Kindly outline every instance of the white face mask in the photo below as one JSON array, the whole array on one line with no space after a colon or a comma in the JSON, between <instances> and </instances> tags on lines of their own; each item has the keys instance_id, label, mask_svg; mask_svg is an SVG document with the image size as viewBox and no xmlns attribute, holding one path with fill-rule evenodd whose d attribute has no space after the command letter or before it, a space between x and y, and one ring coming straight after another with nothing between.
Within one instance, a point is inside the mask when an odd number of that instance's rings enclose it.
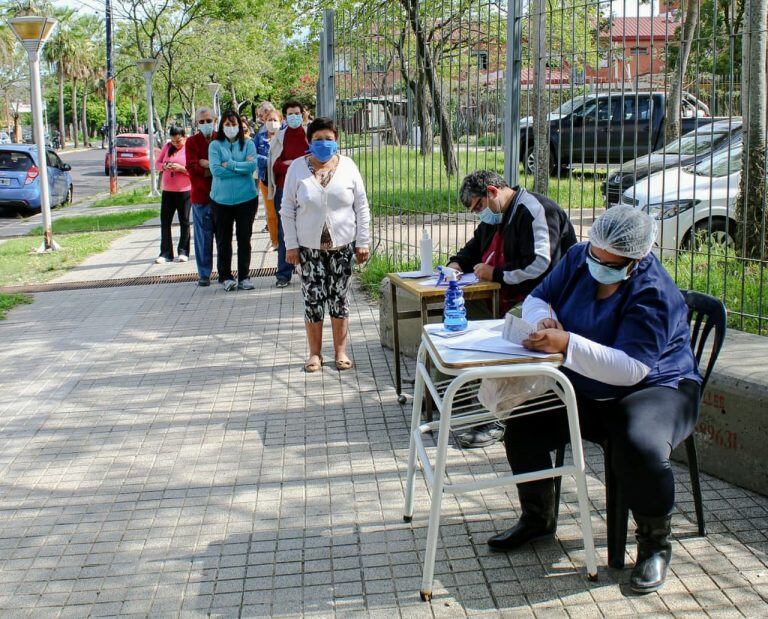
<instances>
[{"instance_id":1,"label":"white face mask","mask_svg":"<svg viewBox=\"0 0 768 619\"><path fill-rule=\"evenodd\" d=\"M273 133L279 130L280 126L280 121L268 120L265 124L268 132Z\"/></svg>"},{"instance_id":2,"label":"white face mask","mask_svg":"<svg viewBox=\"0 0 768 619\"><path fill-rule=\"evenodd\" d=\"M239 127L235 126L226 125L223 127L223 131L226 137L231 140L237 137L239 132Z\"/></svg>"}]
</instances>

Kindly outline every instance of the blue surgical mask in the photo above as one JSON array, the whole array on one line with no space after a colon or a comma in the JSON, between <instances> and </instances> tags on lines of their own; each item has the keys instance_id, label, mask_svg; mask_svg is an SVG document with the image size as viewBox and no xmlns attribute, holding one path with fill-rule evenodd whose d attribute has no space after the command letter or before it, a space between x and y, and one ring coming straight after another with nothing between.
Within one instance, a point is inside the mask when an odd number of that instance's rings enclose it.
<instances>
[{"instance_id":1,"label":"blue surgical mask","mask_svg":"<svg viewBox=\"0 0 768 619\"><path fill-rule=\"evenodd\" d=\"M336 140L313 140L309 146L309 151L315 158L321 162L325 162L331 159L338 151L338 146Z\"/></svg>"},{"instance_id":2,"label":"blue surgical mask","mask_svg":"<svg viewBox=\"0 0 768 619\"><path fill-rule=\"evenodd\" d=\"M198 126L200 131L206 138L210 137L213 133L214 129L213 123L207 123L205 124L199 124Z\"/></svg>"},{"instance_id":3,"label":"blue surgical mask","mask_svg":"<svg viewBox=\"0 0 768 619\"><path fill-rule=\"evenodd\" d=\"M302 114L288 114L286 117L286 122L289 127L294 129L299 128L302 124Z\"/></svg>"},{"instance_id":4,"label":"blue surgical mask","mask_svg":"<svg viewBox=\"0 0 768 619\"><path fill-rule=\"evenodd\" d=\"M598 283L606 285L616 284L629 278L628 272L632 265L632 262L621 269L613 269L594 260L591 256L587 255L586 261L590 274Z\"/></svg>"},{"instance_id":5,"label":"blue surgical mask","mask_svg":"<svg viewBox=\"0 0 768 619\"><path fill-rule=\"evenodd\" d=\"M497 213L493 212L490 208L486 207L478 215L479 220L483 223L494 225L501 223L503 217L503 213Z\"/></svg>"}]
</instances>

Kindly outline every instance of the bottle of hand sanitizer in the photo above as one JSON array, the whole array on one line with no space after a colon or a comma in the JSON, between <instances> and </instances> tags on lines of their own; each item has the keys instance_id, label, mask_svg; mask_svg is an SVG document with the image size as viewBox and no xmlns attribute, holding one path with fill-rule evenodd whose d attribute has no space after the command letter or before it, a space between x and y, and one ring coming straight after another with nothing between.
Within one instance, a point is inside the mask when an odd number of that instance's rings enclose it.
<instances>
[{"instance_id":1,"label":"bottle of hand sanitizer","mask_svg":"<svg viewBox=\"0 0 768 619\"><path fill-rule=\"evenodd\" d=\"M456 277L456 271L449 269L445 277L448 282L448 286L445 297L444 314L444 319L443 323L445 331L462 331L467 329L466 309L462 290L458 285Z\"/></svg>"},{"instance_id":2,"label":"bottle of hand sanitizer","mask_svg":"<svg viewBox=\"0 0 768 619\"><path fill-rule=\"evenodd\" d=\"M423 230L423 235L420 244L420 271L422 275L431 275L433 271L432 264L432 242L425 227Z\"/></svg>"}]
</instances>

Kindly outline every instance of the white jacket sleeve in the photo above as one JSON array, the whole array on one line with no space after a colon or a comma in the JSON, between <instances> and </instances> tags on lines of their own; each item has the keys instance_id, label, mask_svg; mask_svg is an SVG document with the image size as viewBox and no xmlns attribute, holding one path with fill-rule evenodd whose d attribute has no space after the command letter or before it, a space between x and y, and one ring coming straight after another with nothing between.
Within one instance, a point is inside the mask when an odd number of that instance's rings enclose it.
<instances>
[{"instance_id":1,"label":"white jacket sleeve","mask_svg":"<svg viewBox=\"0 0 768 619\"><path fill-rule=\"evenodd\" d=\"M299 248L298 236L296 222L296 212L297 208L296 199L299 177L298 164L289 166L286 176L280 210L280 220L283 228L284 240L286 250Z\"/></svg>"},{"instance_id":2,"label":"white jacket sleeve","mask_svg":"<svg viewBox=\"0 0 768 619\"><path fill-rule=\"evenodd\" d=\"M350 162L354 169L354 207L356 219L356 248L368 248L370 243L370 211L363 179L355 163L351 159Z\"/></svg>"},{"instance_id":3,"label":"white jacket sleeve","mask_svg":"<svg viewBox=\"0 0 768 619\"><path fill-rule=\"evenodd\" d=\"M557 316L553 310L551 310L550 305L540 298L529 295L524 300L522 311L522 318L533 325L537 325L540 321L551 317L556 320L558 320Z\"/></svg>"},{"instance_id":4,"label":"white jacket sleeve","mask_svg":"<svg viewBox=\"0 0 768 619\"><path fill-rule=\"evenodd\" d=\"M609 385L622 386L632 386L642 381L651 370L648 366L634 359L621 350L602 345L577 334L571 332L565 361L563 366L581 375Z\"/></svg>"}]
</instances>

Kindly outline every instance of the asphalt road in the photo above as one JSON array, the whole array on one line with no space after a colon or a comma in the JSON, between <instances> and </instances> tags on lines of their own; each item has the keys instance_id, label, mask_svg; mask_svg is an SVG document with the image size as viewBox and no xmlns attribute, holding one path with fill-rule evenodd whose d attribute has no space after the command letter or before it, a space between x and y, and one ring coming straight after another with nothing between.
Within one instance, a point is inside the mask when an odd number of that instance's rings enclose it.
<instances>
[{"instance_id":1,"label":"asphalt road","mask_svg":"<svg viewBox=\"0 0 768 619\"><path fill-rule=\"evenodd\" d=\"M97 148L87 151L69 153L65 151L58 151L61 158L72 166L71 172L74 188L74 204L76 205L98 194L109 192L109 178L104 175L104 157L107 150ZM19 218L19 213L0 207L0 228L5 220ZM135 185L139 179L138 177L120 175L118 179L118 187L122 188L128 185Z\"/></svg>"}]
</instances>

